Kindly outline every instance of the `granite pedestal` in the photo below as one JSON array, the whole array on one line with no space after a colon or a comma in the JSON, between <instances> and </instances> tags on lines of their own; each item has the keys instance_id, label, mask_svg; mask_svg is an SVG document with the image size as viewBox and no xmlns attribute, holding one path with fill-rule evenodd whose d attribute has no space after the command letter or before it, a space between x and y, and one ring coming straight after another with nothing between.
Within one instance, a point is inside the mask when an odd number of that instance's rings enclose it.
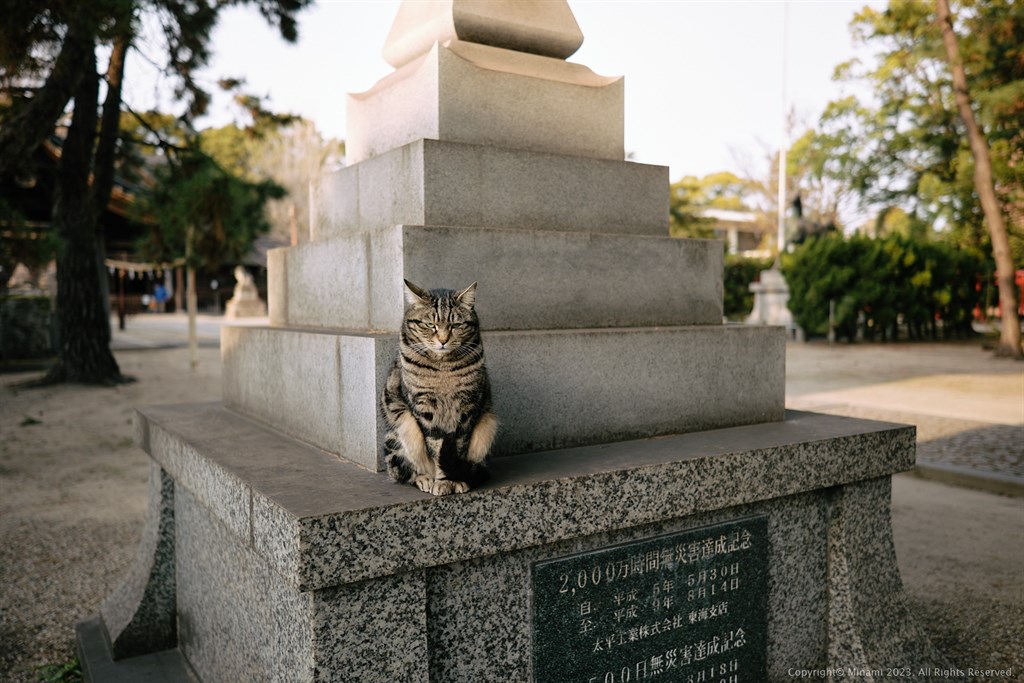
<instances>
[{"instance_id":1,"label":"granite pedestal","mask_svg":"<svg viewBox=\"0 0 1024 683\"><path fill-rule=\"evenodd\" d=\"M177 649L202 681L531 681L538 647L532 633L535 564L554 558L752 517L766 519L767 605L764 657L768 680L790 680L789 670L852 667L875 670L938 660L906 609L894 556L889 521L889 477L914 465L914 428L793 411L781 422L497 459L493 484L460 496L434 498L260 426L214 403L144 409L136 418L137 441L154 459L154 511L146 527L154 555L140 561L124 590L108 600L102 615L135 613L134 634L149 632L164 647L167 623L177 623ZM132 655L147 641L133 636ZM167 585L174 585L173 600L165 600ZM688 615L682 606L668 616Z\"/></svg>"}]
</instances>

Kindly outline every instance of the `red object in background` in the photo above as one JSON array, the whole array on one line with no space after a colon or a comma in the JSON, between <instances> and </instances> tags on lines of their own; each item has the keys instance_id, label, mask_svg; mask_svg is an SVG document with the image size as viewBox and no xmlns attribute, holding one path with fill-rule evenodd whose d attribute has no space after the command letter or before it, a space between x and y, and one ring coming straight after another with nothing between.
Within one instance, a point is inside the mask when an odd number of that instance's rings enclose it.
<instances>
[{"instance_id":1,"label":"red object in background","mask_svg":"<svg viewBox=\"0 0 1024 683\"><path fill-rule=\"evenodd\" d=\"M1024 270L1018 268L1015 272L1014 282L1017 288L1018 314L1020 316L1024 316L1024 295L1022 295L1022 288L1024 288ZM996 313L998 317L1002 318L1001 304L997 304L996 309ZM996 285L998 292L998 277L994 276L994 282Z\"/></svg>"},{"instance_id":2,"label":"red object in background","mask_svg":"<svg viewBox=\"0 0 1024 683\"><path fill-rule=\"evenodd\" d=\"M1015 284L1017 288L1018 311L1018 315L1024 317L1024 280L1024 269L1015 270ZM990 307L987 316L980 306L976 306L973 312L975 320L984 320L991 316L998 318L1002 318L1001 304L997 301L995 306ZM994 275L992 280L998 298L998 277ZM982 288L982 280L979 279L976 285L976 291L980 292Z\"/></svg>"}]
</instances>

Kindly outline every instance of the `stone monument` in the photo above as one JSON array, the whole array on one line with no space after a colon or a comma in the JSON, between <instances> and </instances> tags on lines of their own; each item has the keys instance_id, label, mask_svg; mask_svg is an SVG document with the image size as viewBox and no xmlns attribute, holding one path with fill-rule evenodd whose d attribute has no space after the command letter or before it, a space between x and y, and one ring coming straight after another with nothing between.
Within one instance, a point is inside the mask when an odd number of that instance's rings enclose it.
<instances>
[{"instance_id":1,"label":"stone monument","mask_svg":"<svg viewBox=\"0 0 1024 683\"><path fill-rule=\"evenodd\" d=\"M784 410L785 331L776 327L722 324L722 244L668 238L668 169L623 161L623 82L565 61L583 39L566 2L404 2L384 48L395 71L366 93L349 97L348 151L354 164L325 179L316 194L311 242L269 252L269 326L224 328L224 403L144 408L136 415L137 442L152 458L150 515L132 575L78 631L83 667L94 681L146 664L203 681L446 681L627 682L662 676L664 680L789 681L791 670L906 666L936 659L904 605L889 526L890 475L914 466L913 428ZM378 395L397 346L404 278L432 288L476 281L495 410L502 422L489 486L440 499L391 482L381 473Z\"/></svg>"},{"instance_id":2,"label":"stone monument","mask_svg":"<svg viewBox=\"0 0 1024 683\"><path fill-rule=\"evenodd\" d=\"M789 289L784 277L780 269L774 267L760 272L760 281L749 284L749 289L755 296L753 309L745 322L758 325L780 325L790 329L795 329L795 323L788 307Z\"/></svg>"},{"instance_id":3,"label":"stone monument","mask_svg":"<svg viewBox=\"0 0 1024 683\"><path fill-rule=\"evenodd\" d=\"M242 265L235 267L234 273L236 281L232 298L227 302L225 314L227 319L234 319L248 317L263 317L267 315L267 305L260 299L257 287L251 275Z\"/></svg>"}]
</instances>

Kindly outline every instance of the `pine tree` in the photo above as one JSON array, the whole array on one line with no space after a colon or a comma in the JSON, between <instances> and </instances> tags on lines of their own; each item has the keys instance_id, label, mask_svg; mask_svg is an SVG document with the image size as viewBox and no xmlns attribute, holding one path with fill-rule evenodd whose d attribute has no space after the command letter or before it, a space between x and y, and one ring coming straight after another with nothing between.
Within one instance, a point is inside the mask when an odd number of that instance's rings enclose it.
<instances>
[{"instance_id":1,"label":"pine tree","mask_svg":"<svg viewBox=\"0 0 1024 683\"><path fill-rule=\"evenodd\" d=\"M106 282L102 236L98 232L97 219L109 200L118 150L124 61L148 15L159 14L166 46L165 71L177 79L176 93L187 106L186 120L203 113L210 99L194 75L208 61L210 36L222 9L229 4L255 5L268 22L278 27L283 38L293 42L297 35L295 15L312 0L239 0L230 4L211 0L181 3L170 0L101 0L55 3L44 0L0 0L0 86L0 178L16 175L57 124L69 103L73 101L73 111L62 153L52 225L59 234L57 318L60 331L59 359L46 378L51 382L115 383L124 380L109 348L110 326L106 310ZM103 114L99 116L99 79L96 56L102 46L109 46Z\"/></svg>"}]
</instances>

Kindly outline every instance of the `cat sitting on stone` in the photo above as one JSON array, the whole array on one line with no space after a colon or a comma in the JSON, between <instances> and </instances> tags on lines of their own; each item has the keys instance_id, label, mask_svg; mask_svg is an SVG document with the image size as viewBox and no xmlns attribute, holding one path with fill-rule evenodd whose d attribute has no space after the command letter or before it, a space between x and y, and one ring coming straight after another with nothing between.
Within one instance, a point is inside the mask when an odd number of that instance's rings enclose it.
<instances>
[{"instance_id":1,"label":"cat sitting on stone","mask_svg":"<svg viewBox=\"0 0 1024 683\"><path fill-rule=\"evenodd\" d=\"M441 289L425 291L405 280L406 309L400 335L400 352L388 376L381 398L381 408L389 429L384 442L384 454L390 478L397 483L412 483L421 490L438 496L464 492L484 482L489 475L484 462L497 432L498 422L491 410L491 390L485 366L478 319L474 309L476 282L461 291Z\"/></svg>"}]
</instances>

